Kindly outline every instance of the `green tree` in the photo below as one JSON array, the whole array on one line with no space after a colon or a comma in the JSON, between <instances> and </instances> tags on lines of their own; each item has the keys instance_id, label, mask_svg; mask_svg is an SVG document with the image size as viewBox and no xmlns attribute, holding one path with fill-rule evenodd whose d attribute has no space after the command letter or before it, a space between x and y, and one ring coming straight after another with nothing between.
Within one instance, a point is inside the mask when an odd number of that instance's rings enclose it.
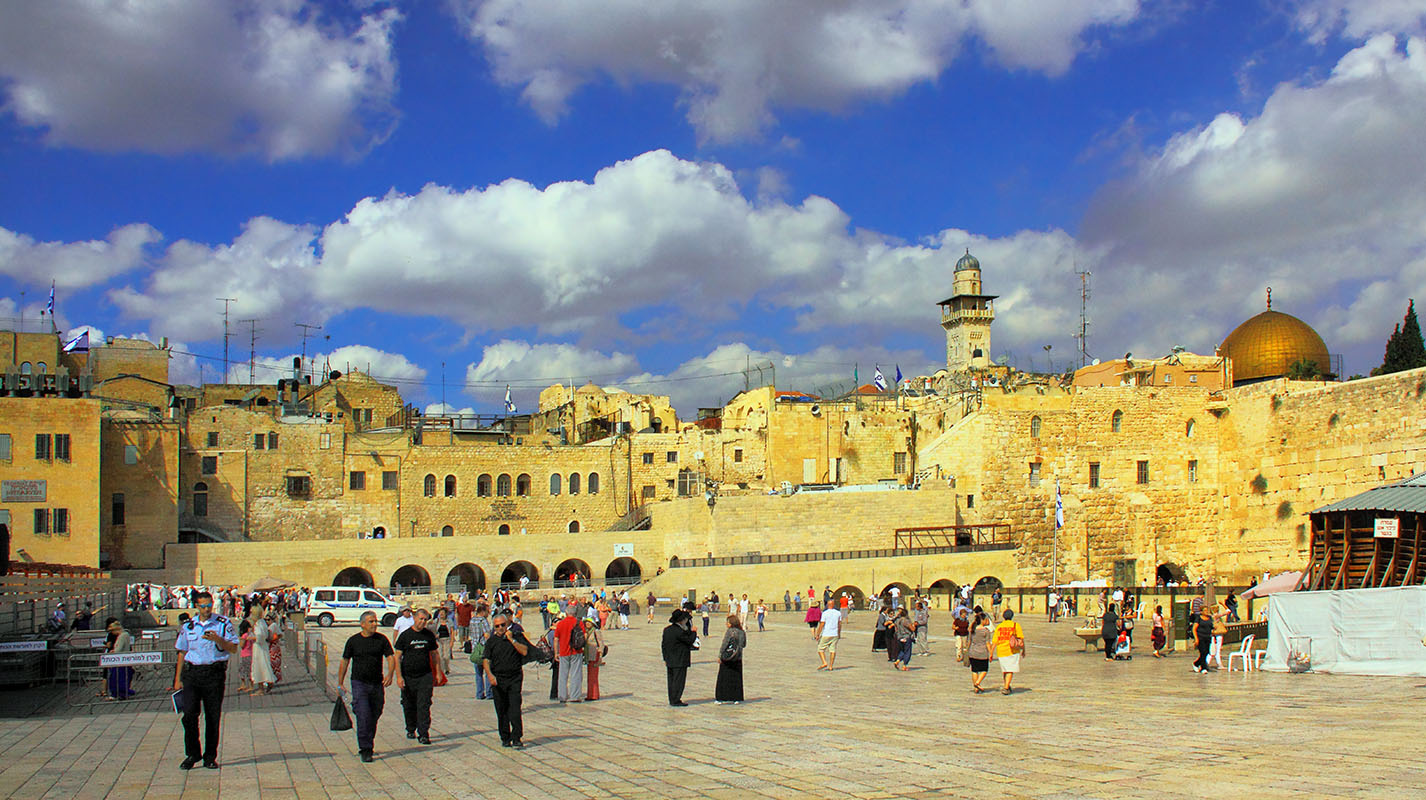
<instances>
[{"instance_id":1,"label":"green tree","mask_svg":"<svg viewBox=\"0 0 1426 800\"><path fill-rule=\"evenodd\" d=\"M1393 333L1387 341L1382 366L1372 370L1372 375L1383 375L1426 366L1426 344L1423 340L1419 322L1414 310L1414 298L1410 302L1403 322L1395 326Z\"/></svg>"},{"instance_id":2,"label":"green tree","mask_svg":"<svg viewBox=\"0 0 1426 800\"><path fill-rule=\"evenodd\" d=\"M1287 371L1286 378L1293 380L1317 380L1326 376L1315 360L1299 359L1291 364Z\"/></svg>"}]
</instances>

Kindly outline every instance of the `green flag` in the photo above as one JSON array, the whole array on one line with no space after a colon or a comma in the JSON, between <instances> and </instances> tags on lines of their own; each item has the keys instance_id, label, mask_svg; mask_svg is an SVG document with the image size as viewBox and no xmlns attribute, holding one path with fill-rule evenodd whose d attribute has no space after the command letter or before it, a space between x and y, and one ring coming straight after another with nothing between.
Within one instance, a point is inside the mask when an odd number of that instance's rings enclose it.
<instances>
[{"instance_id":1,"label":"green flag","mask_svg":"<svg viewBox=\"0 0 1426 800\"><path fill-rule=\"evenodd\" d=\"M854 364L854 389L859 387L858 366Z\"/></svg>"}]
</instances>

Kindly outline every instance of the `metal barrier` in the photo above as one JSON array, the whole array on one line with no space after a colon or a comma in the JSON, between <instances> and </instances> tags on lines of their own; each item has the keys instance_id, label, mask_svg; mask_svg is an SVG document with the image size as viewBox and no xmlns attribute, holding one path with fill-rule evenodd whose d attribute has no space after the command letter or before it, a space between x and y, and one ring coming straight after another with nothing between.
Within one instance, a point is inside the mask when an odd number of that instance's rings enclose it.
<instances>
[{"instance_id":1,"label":"metal barrier","mask_svg":"<svg viewBox=\"0 0 1426 800\"><path fill-rule=\"evenodd\" d=\"M66 660L63 678L66 684L66 702L68 706L84 708L90 711L97 706L111 703L115 705L135 705L169 701L178 657L177 649L159 647L155 649L138 649L127 653L72 652Z\"/></svg>"},{"instance_id":2,"label":"metal barrier","mask_svg":"<svg viewBox=\"0 0 1426 800\"><path fill-rule=\"evenodd\" d=\"M321 631L304 631L302 638L302 658L303 666L320 687L327 698L335 700L339 694L340 689L329 674L329 658L327 645ZM295 635L297 631L288 631Z\"/></svg>"}]
</instances>

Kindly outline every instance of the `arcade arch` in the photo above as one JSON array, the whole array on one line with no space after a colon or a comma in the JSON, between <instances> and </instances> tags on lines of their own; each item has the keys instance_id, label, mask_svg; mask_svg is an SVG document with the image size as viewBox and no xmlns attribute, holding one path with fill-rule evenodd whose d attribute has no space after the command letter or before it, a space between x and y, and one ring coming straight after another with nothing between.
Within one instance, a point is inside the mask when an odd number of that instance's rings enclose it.
<instances>
[{"instance_id":1,"label":"arcade arch","mask_svg":"<svg viewBox=\"0 0 1426 800\"><path fill-rule=\"evenodd\" d=\"M454 566L449 571L445 580L445 588L448 593L456 593L463 589L470 592L480 591L485 588L486 580L484 571L475 564L465 562Z\"/></svg>"},{"instance_id":2,"label":"arcade arch","mask_svg":"<svg viewBox=\"0 0 1426 800\"><path fill-rule=\"evenodd\" d=\"M342 569L332 580L332 585L337 586L362 587L374 587L374 581L370 572L364 568L352 566Z\"/></svg>"},{"instance_id":3,"label":"arcade arch","mask_svg":"<svg viewBox=\"0 0 1426 800\"><path fill-rule=\"evenodd\" d=\"M429 589L431 585L431 578L426 569L418 565L409 564L401 567L392 574L390 582L392 586L399 584L404 590L421 589Z\"/></svg>"},{"instance_id":4,"label":"arcade arch","mask_svg":"<svg viewBox=\"0 0 1426 800\"><path fill-rule=\"evenodd\" d=\"M631 557L619 557L610 562L605 571L605 581L632 579L636 580L640 578L642 572L641 565Z\"/></svg>"},{"instance_id":5,"label":"arcade arch","mask_svg":"<svg viewBox=\"0 0 1426 800\"><path fill-rule=\"evenodd\" d=\"M555 570L554 576L557 586L562 582L572 585L586 584L591 576L591 570L587 562L579 559L567 559L559 564Z\"/></svg>"},{"instance_id":6,"label":"arcade arch","mask_svg":"<svg viewBox=\"0 0 1426 800\"><path fill-rule=\"evenodd\" d=\"M518 584L522 577L528 578L531 584L539 583L539 572L535 565L527 561L515 561L505 567L501 574L500 584Z\"/></svg>"}]
</instances>

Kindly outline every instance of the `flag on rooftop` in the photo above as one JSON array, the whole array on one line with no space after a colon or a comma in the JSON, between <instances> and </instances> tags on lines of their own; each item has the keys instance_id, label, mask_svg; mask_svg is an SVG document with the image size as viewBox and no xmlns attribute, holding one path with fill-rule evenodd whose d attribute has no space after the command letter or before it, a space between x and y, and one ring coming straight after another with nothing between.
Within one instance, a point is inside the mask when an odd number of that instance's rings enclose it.
<instances>
[{"instance_id":1,"label":"flag on rooftop","mask_svg":"<svg viewBox=\"0 0 1426 800\"><path fill-rule=\"evenodd\" d=\"M505 409L507 413L512 414L516 413L516 406L512 399L510 386L507 385L504 401Z\"/></svg>"},{"instance_id":2,"label":"flag on rooftop","mask_svg":"<svg viewBox=\"0 0 1426 800\"><path fill-rule=\"evenodd\" d=\"M887 382L878 365L877 364L875 371L873 384L880 390L885 391L888 387Z\"/></svg>"},{"instance_id":3,"label":"flag on rooftop","mask_svg":"<svg viewBox=\"0 0 1426 800\"><path fill-rule=\"evenodd\" d=\"M55 296L55 284L53 280L45 312L52 317L54 316Z\"/></svg>"},{"instance_id":4,"label":"flag on rooftop","mask_svg":"<svg viewBox=\"0 0 1426 800\"><path fill-rule=\"evenodd\" d=\"M87 329L80 334L68 341L63 347L63 352L89 351L90 347L90 331Z\"/></svg>"},{"instance_id":5,"label":"flag on rooftop","mask_svg":"<svg viewBox=\"0 0 1426 800\"><path fill-rule=\"evenodd\" d=\"M895 379L898 386L902 383L903 379L903 374L899 367L899 363L896 366L896 374Z\"/></svg>"}]
</instances>

